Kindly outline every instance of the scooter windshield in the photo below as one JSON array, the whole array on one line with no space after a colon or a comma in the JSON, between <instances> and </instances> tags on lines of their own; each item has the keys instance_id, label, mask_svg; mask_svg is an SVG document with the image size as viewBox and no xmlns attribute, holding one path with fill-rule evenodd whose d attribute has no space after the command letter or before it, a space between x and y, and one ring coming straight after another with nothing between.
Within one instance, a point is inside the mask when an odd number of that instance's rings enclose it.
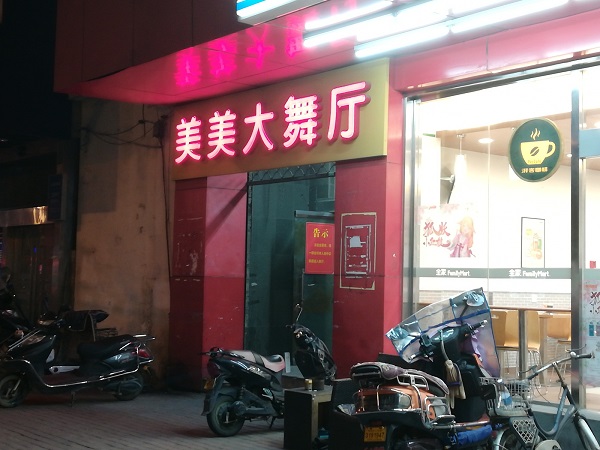
<instances>
[{"instance_id":1,"label":"scooter windshield","mask_svg":"<svg viewBox=\"0 0 600 450\"><path fill-rule=\"evenodd\" d=\"M430 338L439 333L442 328L460 326L466 324L477 325L487 321L483 326L479 327L474 335L464 341L462 345L462 351L477 354L483 367L490 375L495 377L499 376L499 363L493 334L490 309L483 290L479 288L467 291L455 297L428 305L406 319L386 333L402 359L408 363L414 362L413 356L419 353L420 347L420 335L427 334Z\"/></svg>"}]
</instances>

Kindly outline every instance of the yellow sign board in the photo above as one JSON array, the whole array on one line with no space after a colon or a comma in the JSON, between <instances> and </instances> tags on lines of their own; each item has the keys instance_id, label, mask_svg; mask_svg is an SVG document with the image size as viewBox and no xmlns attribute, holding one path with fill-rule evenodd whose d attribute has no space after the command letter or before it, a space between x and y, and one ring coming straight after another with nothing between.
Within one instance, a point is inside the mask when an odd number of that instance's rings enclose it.
<instances>
[{"instance_id":1,"label":"yellow sign board","mask_svg":"<svg viewBox=\"0 0 600 450\"><path fill-rule=\"evenodd\" d=\"M252 90L180 106L175 109L171 133L170 150L173 179L185 179L345 160L387 155L388 98L389 92L389 59L383 59Z\"/></svg>"}]
</instances>

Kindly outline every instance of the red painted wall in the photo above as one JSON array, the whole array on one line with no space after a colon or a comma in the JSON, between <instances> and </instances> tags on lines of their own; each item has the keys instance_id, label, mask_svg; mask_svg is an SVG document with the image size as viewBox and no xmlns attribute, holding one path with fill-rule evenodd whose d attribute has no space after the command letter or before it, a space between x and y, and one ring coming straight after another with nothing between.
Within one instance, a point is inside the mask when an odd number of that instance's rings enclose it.
<instances>
[{"instance_id":1,"label":"red painted wall","mask_svg":"<svg viewBox=\"0 0 600 450\"><path fill-rule=\"evenodd\" d=\"M388 158L340 163L336 164L336 198L335 219L337 236L343 236L341 221L342 214L373 212L377 213L377 224L375 232L375 286L372 290L344 288L340 286L341 277L339 261L343 258L341 244L336 247L336 267L334 292L332 352L338 368L337 378L349 377L349 368L358 362L375 360L379 352L393 353L394 349L385 336L386 332L401 320L402 300L402 276L403 192L404 176L402 134L403 125L402 98L397 92L391 92L389 103Z\"/></svg>"},{"instance_id":2,"label":"red painted wall","mask_svg":"<svg viewBox=\"0 0 600 450\"><path fill-rule=\"evenodd\" d=\"M176 185L174 215L172 276L170 281L171 295L169 350L170 360L170 382L179 387L197 389L201 388L201 380L207 376L205 372L206 358L199 355L200 351L205 351L214 346L230 348L241 348L243 343L244 319L246 213L246 173L225 176L179 181Z\"/></svg>"}]
</instances>

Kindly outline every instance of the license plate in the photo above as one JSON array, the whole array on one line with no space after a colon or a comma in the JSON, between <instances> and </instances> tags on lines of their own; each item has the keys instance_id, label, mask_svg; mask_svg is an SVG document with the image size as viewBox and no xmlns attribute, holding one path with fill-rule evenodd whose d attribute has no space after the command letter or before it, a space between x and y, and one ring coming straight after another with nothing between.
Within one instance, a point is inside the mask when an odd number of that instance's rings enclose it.
<instances>
[{"instance_id":1,"label":"license plate","mask_svg":"<svg viewBox=\"0 0 600 450\"><path fill-rule=\"evenodd\" d=\"M204 386L204 390L207 391L212 390L214 386L215 382L215 379L209 379L205 381Z\"/></svg>"},{"instance_id":2,"label":"license plate","mask_svg":"<svg viewBox=\"0 0 600 450\"><path fill-rule=\"evenodd\" d=\"M364 432L364 442L385 442L386 438L386 427L381 426L379 427L365 427Z\"/></svg>"}]
</instances>

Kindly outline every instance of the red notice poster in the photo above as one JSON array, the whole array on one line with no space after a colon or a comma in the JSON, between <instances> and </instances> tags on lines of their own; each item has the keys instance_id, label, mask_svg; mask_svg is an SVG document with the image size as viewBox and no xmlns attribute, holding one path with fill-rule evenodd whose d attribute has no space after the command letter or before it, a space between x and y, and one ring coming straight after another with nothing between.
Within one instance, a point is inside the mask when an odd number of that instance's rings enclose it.
<instances>
[{"instance_id":1,"label":"red notice poster","mask_svg":"<svg viewBox=\"0 0 600 450\"><path fill-rule=\"evenodd\" d=\"M333 252L334 234L334 224L318 223L306 222L306 229L305 266L305 273L310 274L334 274Z\"/></svg>"}]
</instances>

